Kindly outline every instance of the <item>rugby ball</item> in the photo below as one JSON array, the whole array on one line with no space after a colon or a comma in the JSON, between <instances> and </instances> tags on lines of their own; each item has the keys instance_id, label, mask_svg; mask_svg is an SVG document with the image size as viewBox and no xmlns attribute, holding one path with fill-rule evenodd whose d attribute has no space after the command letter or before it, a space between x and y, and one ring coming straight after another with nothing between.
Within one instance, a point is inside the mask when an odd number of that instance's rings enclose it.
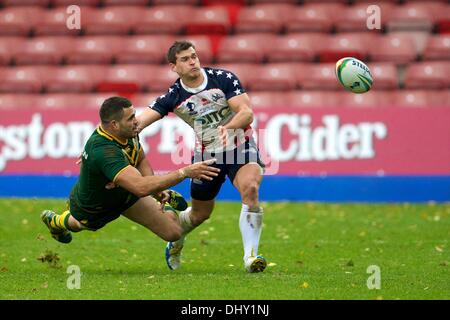
<instances>
[{"instance_id":1,"label":"rugby ball","mask_svg":"<svg viewBox=\"0 0 450 320\"><path fill-rule=\"evenodd\" d=\"M370 90L373 83L373 79L370 70L365 63L355 58L351 57L346 57L339 60L336 64L336 76L339 82L348 90L354 93L364 93Z\"/></svg>"}]
</instances>

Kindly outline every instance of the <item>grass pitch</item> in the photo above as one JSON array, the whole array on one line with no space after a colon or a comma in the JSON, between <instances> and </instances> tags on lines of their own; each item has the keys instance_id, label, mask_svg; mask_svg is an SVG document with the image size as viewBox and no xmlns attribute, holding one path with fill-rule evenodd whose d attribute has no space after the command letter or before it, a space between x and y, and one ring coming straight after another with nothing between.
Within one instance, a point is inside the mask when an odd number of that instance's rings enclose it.
<instances>
[{"instance_id":1,"label":"grass pitch","mask_svg":"<svg viewBox=\"0 0 450 320\"><path fill-rule=\"evenodd\" d=\"M122 217L96 232L85 231L74 235L72 243L65 245L53 240L38 216L43 209L53 209L59 213L65 208L65 202L60 200L34 199L0 199L0 299L202 299L240 299L294 300L307 299L450 299L450 205L413 205L409 204L387 205L294 203L264 203L265 214L260 251L268 259L269 265L264 273L248 274L244 271L242 261L242 244L238 224L240 203L219 202L211 218L189 235L184 251L182 268L171 272L165 264L164 255L165 243L149 231ZM368 266L378 266L380 271L380 289L369 289L367 283L374 274L368 272ZM80 289L68 289L67 282L74 284L68 266L78 266L81 272Z\"/></svg>"}]
</instances>

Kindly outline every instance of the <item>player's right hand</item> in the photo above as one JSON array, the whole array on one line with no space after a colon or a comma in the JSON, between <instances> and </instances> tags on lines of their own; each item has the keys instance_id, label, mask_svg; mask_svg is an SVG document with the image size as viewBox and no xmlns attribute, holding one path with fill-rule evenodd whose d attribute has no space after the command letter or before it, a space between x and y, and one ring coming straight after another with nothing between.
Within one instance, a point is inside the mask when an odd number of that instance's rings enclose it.
<instances>
[{"instance_id":1,"label":"player's right hand","mask_svg":"<svg viewBox=\"0 0 450 320\"><path fill-rule=\"evenodd\" d=\"M216 159L209 159L211 160L207 160L190 165L181 169L187 177L195 179L202 179L211 181L214 177L218 176L219 171L221 170L219 168L211 167L210 165L216 162Z\"/></svg>"}]
</instances>

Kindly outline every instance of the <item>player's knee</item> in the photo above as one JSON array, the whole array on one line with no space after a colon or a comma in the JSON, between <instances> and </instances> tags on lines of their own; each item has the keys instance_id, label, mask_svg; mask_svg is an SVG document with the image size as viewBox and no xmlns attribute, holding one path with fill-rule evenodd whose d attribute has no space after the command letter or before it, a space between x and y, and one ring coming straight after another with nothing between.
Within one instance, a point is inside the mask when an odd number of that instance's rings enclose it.
<instances>
[{"instance_id":1,"label":"player's knee","mask_svg":"<svg viewBox=\"0 0 450 320\"><path fill-rule=\"evenodd\" d=\"M205 221L209 219L212 211L206 210L201 211L195 210L197 211L192 210L190 215L192 224L195 226L197 226L201 224Z\"/></svg>"},{"instance_id":2,"label":"player's knee","mask_svg":"<svg viewBox=\"0 0 450 320\"><path fill-rule=\"evenodd\" d=\"M166 241L172 241L170 242L176 241L180 239L182 235L182 232L181 227L180 227L176 225L169 230L168 230L162 235L161 236L162 239Z\"/></svg>"},{"instance_id":3,"label":"player's knee","mask_svg":"<svg viewBox=\"0 0 450 320\"><path fill-rule=\"evenodd\" d=\"M72 216L69 216L69 227L70 231L74 232L78 232L83 230L86 229L81 223Z\"/></svg>"},{"instance_id":4,"label":"player's knee","mask_svg":"<svg viewBox=\"0 0 450 320\"><path fill-rule=\"evenodd\" d=\"M249 182L243 187L242 194L243 197L249 199L258 199L259 185L257 182Z\"/></svg>"}]
</instances>

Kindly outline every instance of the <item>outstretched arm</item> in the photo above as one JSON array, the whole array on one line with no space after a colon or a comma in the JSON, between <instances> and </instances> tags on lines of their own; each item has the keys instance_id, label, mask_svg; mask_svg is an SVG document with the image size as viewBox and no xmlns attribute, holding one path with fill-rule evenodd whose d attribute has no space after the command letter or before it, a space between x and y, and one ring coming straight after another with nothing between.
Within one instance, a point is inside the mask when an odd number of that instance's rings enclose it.
<instances>
[{"instance_id":1,"label":"outstretched arm","mask_svg":"<svg viewBox=\"0 0 450 320\"><path fill-rule=\"evenodd\" d=\"M146 127L162 118L161 114L154 110L150 108L146 108L137 116L139 132L143 130Z\"/></svg>"},{"instance_id":2,"label":"outstretched arm","mask_svg":"<svg viewBox=\"0 0 450 320\"><path fill-rule=\"evenodd\" d=\"M217 176L220 169L208 166L216 161L212 159L187 166L183 168L164 175L158 175L144 176L134 167L130 165L121 170L115 178L113 182L118 185L136 195L139 197L144 197L151 194L155 194L167 189L179 183L188 177L192 178L210 180Z\"/></svg>"}]
</instances>

